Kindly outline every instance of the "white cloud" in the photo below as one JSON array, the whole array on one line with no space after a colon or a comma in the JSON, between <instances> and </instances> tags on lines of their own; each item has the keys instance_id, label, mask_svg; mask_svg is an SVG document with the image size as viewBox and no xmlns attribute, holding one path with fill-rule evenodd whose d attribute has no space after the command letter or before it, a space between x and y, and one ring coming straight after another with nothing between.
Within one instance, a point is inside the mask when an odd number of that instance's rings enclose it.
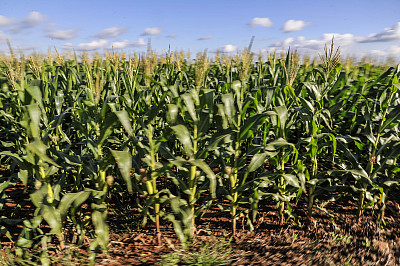
<instances>
[{"instance_id":1,"label":"white cloud","mask_svg":"<svg viewBox=\"0 0 400 266\"><path fill-rule=\"evenodd\" d=\"M371 56L375 58L385 57L389 54L388 53L387 51L379 50L371 50L366 53L362 53L359 55L367 56L371 57Z\"/></svg>"},{"instance_id":2,"label":"white cloud","mask_svg":"<svg viewBox=\"0 0 400 266\"><path fill-rule=\"evenodd\" d=\"M132 45L128 40L123 40L125 41L117 41L112 43L111 46L112 47L114 47L116 49L123 49L128 47Z\"/></svg>"},{"instance_id":3,"label":"white cloud","mask_svg":"<svg viewBox=\"0 0 400 266\"><path fill-rule=\"evenodd\" d=\"M385 42L396 41L400 41L400 22L398 22L398 23L391 27L387 28L380 32L371 34L361 40L360 42L366 43L373 42Z\"/></svg>"},{"instance_id":4,"label":"white cloud","mask_svg":"<svg viewBox=\"0 0 400 266\"><path fill-rule=\"evenodd\" d=\"M38 25L42 23L46 20L46 16L36 11L32 11L27 16L22 19L12 27L11 26L11 31L13 31L15 33L19 33L24 30Z\"/></svg>"},{"instance_id":5,"label":"white cloud","mask_svg":"<svg viewBox=\"0 0 400 266\"><path fill-rule=\"evenodd\" d=\"M130 47L137 47L146 46L147 44L144 40L143 38L139 38L138 40L134 42L130 42L129 40L119 41L112 42L110 46L109 45L109 49L112 49L113 46L115 50L116 49L124 49Z\"/></svg>"},{"instance_id":6,"label":"white cloud","mask_svg":"<svg viewBox=\"0 0 400 266\"><path fill-rule=\"evenodd\" d=\"M143 38L139 38L137 41L132 44L133 46L138 47L142 46L146 46L147 44L144 40Z\"/></svg>"},{"instance_id":7,"label":"white cloud","mask_svg":"<svg viewBox=\"0 0 400 266\"><path fill-rule=\"evenodd\" d=\"M210 35L207 35L203 36L197 39L198 40L207 40L212 38L212 36Z\"/></svg>"},{"instance_id":8,"label":"white cloud","mask_svg":"<svg viewBox=\"0 0 400 266\"><path fill-rule=\"evenodd\" d=\"M154 27L152 28L145 28L144 32L141 34L142 36L153 35L157 35L161 34L162 31L161 30L159 27Z\"/></svg>"},{"instance_id":9,"label":"white cloud","mask_svg":"<svg viewBox=\"0 0 400 266\"><path fill-rule=\"evenodd\" d=\"M400 57L400 46L394 45L395 46L391 46L389 49L389 54L394 56L394 55L398 57L399 55Z\"/></svg>"},{"instance_id":10,"label":"white cloud","mask_svg":"<svg viewBox=\"0 0 400 266\"><path fill-rule=\"evenodd\" d=\"M29 45L27 46L15 46L15 49L18 51L26 51L33 50L37 49L37 46L33 45Z\"/></svg>"},{"instance_id":11,"label":"white cloud","mask_svg":"<svg viewBox=\"0 0 400 266\"><path fill-rule=\"evenodd\" d=\"M100 38L101 39L114 38L118 37L127 31L127 28L125 27L109 27L111 28L107 28L97 34L96 33L96 37Z\"/></svg>"},{"instance_id":12,"label":"white cloud","mask_svg":"<svg viewBox=\"0 0 400 266\"><path fill-rule=\"evenodd\" d=\"M264 41L273 39L273 37L260 37L256 39L259 40Z\"/></svg>"},{"instance_id":13,"label":"white cloud","mask_svg":"<svg viewBox=\"0 0 400 266\"><path fill-rule=\"evenodd\" d=\"M80 43L77 48L79 50L87 51L91 51L99 49L103 47L107 44L108 41L103 39L99 39L101 40L95 40L91 42L87 43Z\"/></svg>"},{"instance_id":14,"label":"white cloud","mask_svg":"<svg viewBox=\"0 0 400 266\"><path fill-rule=\"evenodd\" d=\"M391 57L400 58L400 46L394 45L392 47L391 45L388 49L382 50L373 50L369 51L366 55L371 56L371 55L375 57Z\"/></svg>"},{"instance_id":15,"label":"white cloud","mask_svg":"<svg viewBox=\"0 0 400 266\"><path fill-rule=\"evenodd\" d=\"M47 35L47 37L55 39L63 40L67 40L75 38L77 35L76 31L75 29L72 29L68 30L54 30L50 31Z\"/></svg>"},{"instance_id":16,"label":"white cloud","mask_svg":"<svg viewBox=\"0 0 400 266\"><path fill-rule=\"evenodd\" d=\"M36 25L40 24L46 20L46 17L40 13L36 11L32 11L34 12L30 12L28 16L23 19L23 23L30 27L36 26Z\"/></svg>"},{"instance_id":17,"label":"white cloud","mask_svg":"<svg viewBox=\"0 0 400 266\"><path fill-rule=\"evenodd\" d=\"M300 20L289 20L287 21L286 21L284 25L283 25L281 29L285 32L287 33L290 32L299 31L303 29L303 27L304 27L310 24L310 23Z\"/></svg>"},{"instance_id":18,"label":"white cloud","mask_svg":"<svg viewBox=\"0 0 400 266\"><path fill-rule=\"evenodd\" d=\"M272 44L271 47L282 48L287 48L289 47L297 49L304 49L319 50L323 49L325 44L330 44L333 35L334 39L335 46L347 47L351 45L356 43L360 38L350 34L326 33L328 34L323 34L321 40L307 40L304 36L300 36L296 39L290 37L282 41L279 41Z\"/></svg>"},{"instance_id":19,"label":"white cloud","mask_svg":"<svg viewBox=\"0 0 400 266\"><path fill-rule=\"evenodd\" d=\"M263 48L261 49L257 49L253 51L252 52L257 55L261 53L264 54L268 52L270 50Z\"/></svg>"},{"instance_id":20,"label":"white cloud","mask_svg":"<svg viewBox=\"0 0 400 266\"><path fill-rule=\"evenodd\" d=\"M292 45L292 44L295 40L294 38L290 37L282 41L278 41L270 45L272 47L288 47Z\"/></svg>"},{"instance_id":21,"label":"white cloud","mask_svg":"<svg viewBox=\"0 0 400 266\"><path fill-rule=\"evenodd\" d=\"M271 27L273 25L272 21L268 18L261 18L257 17L252 19L249 25L252 27L260 26L265 27Z\"/></svg>"},{"instance_id":22,"label":"white cloud","mask_svg":"<svg viewBox=\"0 0 400 266\"><path fill-rule=\"evenodd\" d=\"M232 44L229 44L225 45L222 49L222 51L228 53L237 51L237 46L231 45Z\"/></svg>"},{"instance_id":23,"label":"white cloud","mask_svg":"<svg viewBox=\"0 0 400 266\"><path fill-rule=\"evenodd\" d=\"M73 48L73 44L71 43L64 43L62 47L63 49L68 50L72 50Z\"/></svg>"},{"instance_id":24,"label":"white cloud","mask_svg":"<svg viewBox=\"0 0 400 266\"><path fill-rule=\"evenodd\" d=\"M171 34L166 36L168 38L175 38L178 36L175 34Z\"/></svg>"},{"instance_id":25,"label":"white cloud","mask_svg":"<svg viewBox=\"0 0 400 266\"><path fill-rule=\"evenodd\" d=\"M0 27L5 26L11 25L15 20L16 19L6 17L1 15L0 16Z\"/></svg>"}]
</instances>

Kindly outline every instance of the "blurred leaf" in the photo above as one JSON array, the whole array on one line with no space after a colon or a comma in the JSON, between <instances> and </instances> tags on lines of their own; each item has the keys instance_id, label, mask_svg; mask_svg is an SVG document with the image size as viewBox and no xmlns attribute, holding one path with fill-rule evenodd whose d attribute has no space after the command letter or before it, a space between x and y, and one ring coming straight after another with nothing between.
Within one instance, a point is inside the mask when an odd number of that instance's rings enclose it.
<instances>
[{"instance_id":1,"label":"blurred leaf","mask_svg":"<svg viewBox=\"0 0 400 266\"><path fill-rule=\"evenodd\" d=\"M229 124L233 124L232 123L233 118L236 113L236 109L234 105L234 102L233 95L230 93L226 94L223 94L221 97L222 100L224 105L223 105L226 117L227 117L228 121Z\"/></svg>"},{"instance_id":2,"label":"blurred leaf","mask_svg":"<svg viewBox=\"0 0 400 266\"><path fill-rule=\"evenodd\" d=\"M118 165L118 167L125 182L127 186L128 190L128 191L131 195L133 193L132 184L130 173L130 172L132 168L132 162L131 153L128 151L117 151L111 150L112 153Z\"/></svg>"},{"instance_id":3,"label":"blurred leaf","mask_svg":"<svg viewBox=\"0 0 400 266\"><path fill-rule=\"evenodd\" d=\"M124 128L128 134L129 136L133 136L133 131L132 126L128 112L125 110L121 110L123 111L116 111L115 114Z\"/></svg>"},{"instance_id":4,"label":"blurred leaf","mask_svg":"<svg viewBox=\"0 0 400 266\"><path fill-rule=\"evenodd\" d=\"M198 121L196 110L192 97L190 94L184 94L181 96L184 101L185 105L186 108L193 121L196 122Z\"/></svg>"},{"instance_id":5,"label":"blurred leaf","mask_svg":"<svg viewBox=\"0 0 400 266\"><path fill-rule=\"evenodd\" d=\"M256 170L263 165L264 165L266 158L269 155L266 153L258 153L260 154L255 154L252 159L247 169L247 172L252 172Z\"/></svg>"},{"instance_id":6,"label":"blurred leaf","mask_svg":"<svg viewBox=\"0 0 400 266\"><path fill-rule=\"evenodd\" d=\"M50 158L46 155L47 146L43 144L43 142L39 140L36 140L36 141L26 144L26 148L31 152L36 155L42 160L55 166L60 167L61 167Z\"/></svg>"},{"instance_id":7,"label":"blurred leaf","mask_svg":"<svg viewBox=\"0 0 400 266\"><path fill-rule=\"evenodd\" d=\"M79 191L81 192L72 193L68 193L63 196L58 207L59 212L61 216L61 220L64 221L68 213L68 211L71 206L72 205L75 209L80 206L87 200L91 193L91 191Z\"/></svg>"},{"instance_id":8,"label":"blurred leaf","mask_svg":"<svg viewBox=\"0 0 400 266\"><path fill-rule=\"evenodd\" d=\"M389 128L393 126L393 125L390 124L398 124L400 121L400 104L399 104L392 109L387 116L386 115L385 121L380 129L379 133L382 133L388 126Z\"/></svg>"},{"instance_id":9,"label":"blurred leaf","mask_svg":"<svg viewBox=\"0 0 400 266\"><path fill-rule=\"evenodd\" d=\"M182 144L184 148L185 152L188 156L193 156L193 147L190 133L186 126L179 124L181 125L176 125L171 127L178 139Z\"/></svg>"}]
</instances>

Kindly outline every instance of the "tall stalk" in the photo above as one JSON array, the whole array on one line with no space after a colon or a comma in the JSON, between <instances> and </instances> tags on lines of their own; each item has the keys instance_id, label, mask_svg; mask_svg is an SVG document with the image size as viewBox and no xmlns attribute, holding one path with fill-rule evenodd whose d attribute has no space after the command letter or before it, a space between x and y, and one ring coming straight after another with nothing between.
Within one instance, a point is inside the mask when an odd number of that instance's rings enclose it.
<instances>
[{"instance_id":1,"label":"tall stalk","mask_svg":"<svg viewBox=\"0 0 400 266\"><path fill-rule=\"evenodd\" d=\"M190 167L189 182L189 188L191 193L189 199L189 205L193 216L192 219L192 224L194 232L196 231L195 222L195 203L196 199L197 181L196 182L197 174L197 167L193 165L193 166ZM193 128L193 156L189 159L194 160L194 155L198 154L197 153L198 147L198 134L197 121L194 121Z\"/></svg>"},{"instance_id":2,"label":"tall stalk","mask_svg":"<svg viewBox=\"0 0 400 266\"><path fill-rule=\"evenodd\" d=\"M396 90L392 89L388 100L387 105L382 115L382 118L379 125L376 138L372 148L367 165L366 170L368 177L368 179L371 179L374 168L374 166L376 162L376 156L377 148L380 142L380 138L381 138L383 132L383 128L389 108L391 105L392 100ZM359 197L359 202L357 216L357 220L360 225L364 208L364 203L366 195L366 191L368 187L368 185L365 181L363 184L363 189Z\"/></svg>"},{"instance_id":3,"label":"tall stalk","mask_svg":"<svg viewBox=\"0 0 400 266\"><path fill-rule=\"evenodd\" d=\"M158 174L156 168L156 156L155 151L156 149L155 144L153 138L153 132L152 125L148 123L147 127L148 133L148 137L150 152L150 168L151 172L150 177L151 175L150 186L151 184L150 196L154 197L154 210L156 229L156 235L159 247L160 245L161 247L161 242L160 219L160 206L158 190L157 185L157 180Z\"/></svg>"}]
</instances>

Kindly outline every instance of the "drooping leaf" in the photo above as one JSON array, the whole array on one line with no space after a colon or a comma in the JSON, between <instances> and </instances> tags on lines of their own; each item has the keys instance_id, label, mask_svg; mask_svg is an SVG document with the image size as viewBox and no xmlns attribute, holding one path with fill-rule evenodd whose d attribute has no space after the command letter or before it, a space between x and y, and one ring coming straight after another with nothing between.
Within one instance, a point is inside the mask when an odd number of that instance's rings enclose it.
<instances>
[{"instance_id":1,"label":"drooping leaf","mask_svg":"<svg viewBox=\"0 0 400 266\"><path fill-rule=\"evenodd\" d=\"M181 124L180 125L176 125L171 127L178 139L182 144L184 148L185 152L188 156L193 156L193 146L190 133L186 126L185 126Z\"/></svg>"},{"instance_id":2,"label":"drooping leaf","mask_svg":"<svg viewBox=\"0 0 400 266\"><path fill-rule=\"evenodd\" d=\"M242 127L241 125L239 136L239 141L243 141L251 136L251 135L255 129L261 126L267 117L267 114L265 113L262 114L256 114L246 119L246 120Z\"/></svg>"},{"instance_id":3,"label":"drooping leaf","mask_svg":"<svg viewBox=\"0 0 400 266\"><path fill-rule=\"evenodd\" d=\"M50 158L47 156L46 151L48 147L41 141L40 140L36 140L36 141L26 144L26 148L31 152L36 155L42 160L55 166L60 167L61 167Z\"/></svg>"},{"instance_id":4,"label":"drooping leaf","mask_svg":"<svg viewBox=\"0 0 400 266\"><path fill-rule=\"evenodd\" d=\"M223 94L221 97L224 105L223 107L224 107L225 114L228 120L228 123L231 124L234 116L236 112L236 107L235 109L233 95L230 93L227 94Z\"/></svg>"},{"instance_id":5,"label":"drooping leaf","mask_svg":"<svg viewBox=\"0 0 400 266\"><path fill-rule=\"evenodd\" d=\"M268 155L268 153L259 153L254 155L247 169L247 172L253 172L263 165L265 162L266 158Z\"/></svg>"},{"instance_id":6,"label":"drooping leaf","mask_svg":"<svg viewBox=\"0 0 400 266\"><path fill-rule=\"evenodd\" d=\"M185 104L185 106L190 116L194 122L196 122L198 121L195 104L194 103L191 95L189 94L185 94L181 96Z\"/></svg>"},{"instance_id":7,"label":"drooping leaf","mask_svg":"<svg viewBox=\"0 0 400 266\"><path fill-rule=\"evenodd\" d=\"M71 205L75 208L79 207L80 206L87 200L91 193L91 191L79 191L81 192L72 193L68 193L63 196L57 209L58 209L61 216L61 221L64 221L68 213L68 211L71 206Z\"/></svg>"},{"instance_id":8,"label":"drooping leaf","mask_svg":"<svg viewBox=\"0 0 400 266\"><path fill-rule=\"evenodd\" d=\"M127 186L128 190L128 191L131 195L133 193L132 182L130 174L130 172L132 168L132 161L131 154L129 150L125 151L117 151L113 150L111 151L118 165L118 167L125 182Z\"/></svg>"},{"instance_id":9,"label":"drooping leaf","mask_svg":"<svg viewBox=\"0 0 400 266\"><path fill-rule=\"evenodd\" d=\"M119 120L121 124L127 132L129 136L133 136L133 130L129 115L127 111L126 110L122 110L120 111L116 111L115 114Z\"/></svg>"},{"instance_id":10,"label":"drooping leaf","mask_svg":"<svg viewBox=\"0 0 400 266\"><path fill-rule=\"evenodd\" d=\"M300 186L298 178L294 175L290 174L284 174L283 176L286 182L290 185L294 187L299 188Z\"/></svg>"}]
</instances>

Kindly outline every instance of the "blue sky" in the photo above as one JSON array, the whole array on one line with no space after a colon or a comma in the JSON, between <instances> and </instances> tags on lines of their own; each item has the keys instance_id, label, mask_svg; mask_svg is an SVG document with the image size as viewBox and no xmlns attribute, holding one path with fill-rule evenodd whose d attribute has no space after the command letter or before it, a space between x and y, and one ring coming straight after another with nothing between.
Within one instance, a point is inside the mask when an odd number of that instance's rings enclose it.
<instances>
[{"instance_id":1,"label":"blue sky","mask_svg":"<svg viewBox=\"0 0 400 266\"><path fill-rule=\"evenodd\" d=\"M112 47L128 53L146 51L148 39L151 39L152 48L162 53L170 45L173 50L189 50L194 54L205 49L211 52L220 50L230 54L247 46L252 36L255 36L253 51L269 51L293 48L304 54L315 55L322 52L324 44L329 43L334 33L336 44L341 46L343 54L349 54L358 56L371 55L381 58L391 56L399 58L400 52L400 0L394 0L345 0L328 1L290 0L261 1L209 0L198 1L190 0L105 1L101 0L93 1L78 0L60 1L22 1L18 0L8 1L2 0L0 12L0 52L7 52L7 38L14 48L26 52L33 51L45 52L56 47L60 51L74 50L79 51L102 52Z\"/></svg>"}]
</instances>

